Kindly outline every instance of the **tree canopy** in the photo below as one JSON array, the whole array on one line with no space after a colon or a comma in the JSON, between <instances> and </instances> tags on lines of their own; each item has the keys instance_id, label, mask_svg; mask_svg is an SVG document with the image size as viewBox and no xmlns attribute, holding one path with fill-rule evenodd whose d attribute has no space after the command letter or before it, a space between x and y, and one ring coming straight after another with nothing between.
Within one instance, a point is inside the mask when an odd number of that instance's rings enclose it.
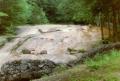
<instances>
[{"instance_id":1,"label":"tree canopy","mask_svg":"<svg viewBox=\"0 0 120 81\"><path fill-rule=\"evenodd\" d=\"M89 24L100 25L104 25L104 27L106 23L108 23L114 26L114 31L117 23L117 27L119 26L120 22L120 15L119 17L120 11L120 0L110 0L112 1L106 0L0 0L0 21L1 19L0 26L0 32L8 32L12 33L15 28L15 26L19 25L30 24L40 24L55 23L74 24Z\"/></svg>"}]
</instances>

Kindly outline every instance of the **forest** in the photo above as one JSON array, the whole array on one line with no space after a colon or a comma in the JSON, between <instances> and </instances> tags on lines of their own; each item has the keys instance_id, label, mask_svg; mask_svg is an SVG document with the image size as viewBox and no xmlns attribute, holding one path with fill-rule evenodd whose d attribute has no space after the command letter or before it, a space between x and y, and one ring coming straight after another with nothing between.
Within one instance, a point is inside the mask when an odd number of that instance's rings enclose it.
<instances>
[{"instance_id":1,"label":"forest","mask_svg":"<svg viewBox=\"0 0 120 81\"><path fill-rule=\"evenodd\" d=\"M120 0L0 0L0 81L120 81L120 71L119 66L120 66L119 62L120 58L120 19Z\"/></svg>"},{"instance_id":2,"label":"forest","mask_svg":"<svg viewBox=\"0 0 120 81\"><path fill-rule=\"evenodd\" d=\"M111 24L116 27L116 23L118 23L117 26L119 26L120 20L119 14L120 12L120 1L118 0L110 0L112 1L106 0L75 0L77 1L71 0L11 0L0 0L0 27L1 25L0 29L1 33L7 32L10 33L14 33L11 31L14 31L16 25L31 24L41 24L54 23L71 24L87 24L104 25L108 23L110 23L107 25L111 25ZM114 30L116 30L115 28Z\"/></svg>"},{"instance_id":3,"label":"forest","mask_svg":"<svg viewBox=\"0 0 120 81\"><path fill-rule=\"evenodd\" d=\"M13 1L9 0L5 1L6 0L1 0L0 3L0 13L1 11L0 18L1 21L0 26L1 26L0 31L4 33L4 32L13 33L15 33L11 31L14 31L16 25L29 24L39 24L56 23L62 23L71 24L69 23L78 24L85 24L92 23L93 21L92 16L93 18L92 10L92 6L95 6L94 1L94 0L90 3L86 1L82 0L72 1L74 0L11 0ZM85 5L87 6L84 6Z\"/></svg>"}]
</instances>

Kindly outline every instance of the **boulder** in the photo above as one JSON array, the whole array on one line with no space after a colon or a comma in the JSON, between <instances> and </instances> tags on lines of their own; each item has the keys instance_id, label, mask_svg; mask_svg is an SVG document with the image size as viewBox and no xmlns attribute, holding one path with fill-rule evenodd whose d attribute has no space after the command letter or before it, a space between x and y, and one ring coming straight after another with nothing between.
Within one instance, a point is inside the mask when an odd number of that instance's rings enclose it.
<instances>
[{"instance_id":1,"label":"boulder","mask_svg":"<svg viewBox=\"0 0 120 81\"><path fill-rule=\"evenodd\" d=\"M43 50L39 53L42 54L47 54L47 50Z\"/></svg>"},{"instance_id":2,"label":"boulder","mask_svg":"<svg viewBox=\"0 0 120 81\"><path fill-rule=\"evenodd\" d=\"M22 52L24 54L31 54L31 51L27 49L23 49Z\"/></svg>"},{"instance_id":3,"label":"boulder","mask_svg":"<svg viewBox=\"0 0 120 81\"><path fill-rule=\"evenodd\" d=\"M5 64L1 67L0 77L0 81L29 81L33 79L41 78L42 76L50 74L55 67L56 65L55 63L48 60L42 60L44 61L38 60L18 60L10 62L9 62Z\"/></svg>"}]
</instances>

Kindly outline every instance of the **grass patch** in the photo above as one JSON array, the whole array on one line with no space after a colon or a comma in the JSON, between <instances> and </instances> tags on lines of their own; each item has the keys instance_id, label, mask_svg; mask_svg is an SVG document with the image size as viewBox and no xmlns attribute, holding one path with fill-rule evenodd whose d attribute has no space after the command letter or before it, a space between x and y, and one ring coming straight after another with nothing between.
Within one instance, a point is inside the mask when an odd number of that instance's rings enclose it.
<instances>
[{"instance_id":1,"label":"grass patch","mask_svg":"<svg viewBox=\"0 0 120 81\"><path fill-rule=\"evenodd\" d=\"M104 54L100 55L102 54L97 54L94 59L89 59L85 61L85 64L91 69L98 69L103 66L113 62L114 64L114 61L118 58L120 58L120 52L114 50L112 51L108 54Z\"/></svg>"},{"instance_id":2,"label":"grass patch","mask_svg":"<svg viewBox=\"0 0 120 81\"><path fill-rule=\"evenodd\" d=\"M63 72L60 72L61 70L57 73L54 74L50 76L47 76L41 79L35 80L36 81L120 81L120 51L116 51L114 50L112 51L107 54L99 54L94 57L96 58L86 60L85 62L86 63L82 65L78 65L71 69L62 71Z\"/></svg>"}]
</instances>

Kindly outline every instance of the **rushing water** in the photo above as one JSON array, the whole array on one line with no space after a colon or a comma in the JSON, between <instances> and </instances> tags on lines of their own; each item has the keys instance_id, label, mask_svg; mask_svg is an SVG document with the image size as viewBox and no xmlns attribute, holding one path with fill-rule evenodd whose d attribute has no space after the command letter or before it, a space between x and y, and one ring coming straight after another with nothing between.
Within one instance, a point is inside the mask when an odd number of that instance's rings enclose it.
<instances>
[{"instance_id":1,"label":"rushing water","mask_svg":"<svg viewBox=\"0 0 120 81\"><path fill-rule=\"evenodd\" d=\"M20 59L48 59L53 61L57 63L65 63L71 60L77 59L78 58L74 55L69 55L67 49L70 48L80 49L84 49L86 50L91 48L96 42L100 40L100 32L99 28L96 27L90 28L88 26L72 25L38 25L34 26L22 26L18 27L18 31L16 32L18 33L15 38L11 41L5 44L0 50L0 65L1 65L6 62L11 60ZM22 55L21 50L25 49L26 48L33 51L34 50L33 54L23 54ZM46 50L47 52L47 54L43 55L38 55L42 50ZM38 31L41 30L42 30L42 32ZM25 38L29 37L28 38L28 39ZM14 51L14 52L11 51L15 50Z\"/></svg>"}]
</instances>

